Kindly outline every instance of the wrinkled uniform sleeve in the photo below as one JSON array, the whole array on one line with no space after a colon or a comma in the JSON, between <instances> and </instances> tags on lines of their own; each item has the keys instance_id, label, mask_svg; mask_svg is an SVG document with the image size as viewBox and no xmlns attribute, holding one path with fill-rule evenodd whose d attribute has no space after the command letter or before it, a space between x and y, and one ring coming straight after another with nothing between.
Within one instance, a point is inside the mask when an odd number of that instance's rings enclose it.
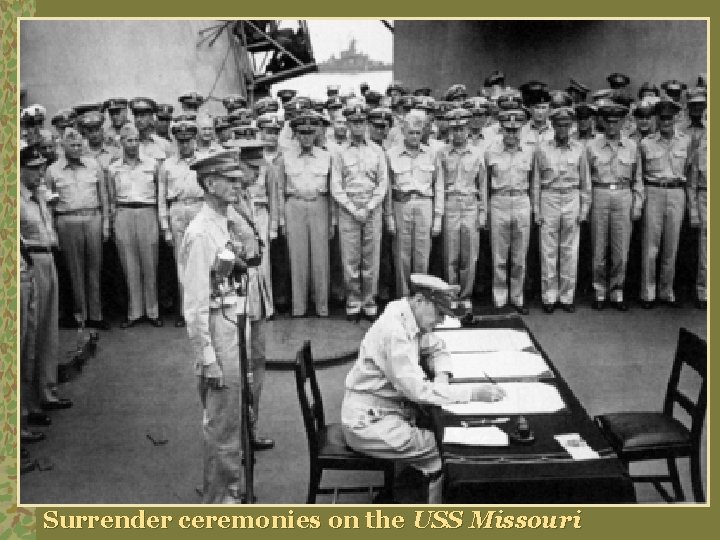
<instances>
[{"instance_id":1,"label":"wrinkled uniform sleeve","mask_svg":"<svg viewBox=\"0 0 720 540\"><path fill-rule=\"evenodd\" d=\"M410 400L419 404L440 405L455 402L465 402L470 401L471 391L463 385L462 387L428 381L424 372L419 364L419 350L417 340L409 338L406 331L400 324L395 324L386 335L386 359L385 373L392 384L400 393ZM445 350L443 345L439 350ZM439 357L439 352L434 354Z\"/></svg>"},{"instance_id":2,"label":"wrinkled uniform sleeve","mask_svg":"<svg viewBox=\"0 0 720 540\"><path fill-rule=\"evenodd\" d=\"M213 348L209 325L210 305L210 271L214 256L211 244L202 233L187 231L181 249L181 278L183 285L184 295L183 309L187 329L193 348L196 369L212 364L216 361L215 352Z\"/></svg>"}]
</instances>

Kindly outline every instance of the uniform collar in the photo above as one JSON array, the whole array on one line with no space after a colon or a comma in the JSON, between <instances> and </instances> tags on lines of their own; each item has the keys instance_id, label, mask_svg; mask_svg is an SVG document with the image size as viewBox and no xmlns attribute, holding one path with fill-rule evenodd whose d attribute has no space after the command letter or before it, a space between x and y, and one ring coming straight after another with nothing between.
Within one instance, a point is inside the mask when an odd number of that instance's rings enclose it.
<instances>
[{"instance_id":1,"label":"uniform collar","mask_svg":"<svg viewBox=\"0 0 720 540\"><path fill-rule=\"evenodd\" d=\"M302 149L302 147L298 145L298 157L306 156L315 157L315 155L313 151L315 147L314 145L307 151Z\"/></svg>"},{"instance_id":2,"label":"uniform collar","mask_svg":"<svg viewBox=\"0 0 720 540\"><path fill-rule=\"evenodd\" d=\"M460 149L458 149L451 144L450 143L448 153L454 153L462 155L468 153L472 153L472 151L470 148L468 144L467 144L463 147Z\"/></svg>"},{"instance_id":3,"label":"uniform collar","mask_svg":"<svg viewBox=\"0 0 720 540\"><path fill-rule=\"evenodd\" d=\"M551 128L551 125L547 122L538 128L533 122L529 122L529 129L531 129L540 132L538 133L543 133Z\"/></svg>"},{"instance_id":4,"label":"uniform collar","mask_svg":"<svg viewBox=\"0 0 720 540\"><path fill-rule=\"evenodd\" d=\"M351 139L348 140L350 148L351 147L355 146L356 147L367 146L367 141L364 137L361 142L357 142Z\"/></svg>"},{"instance_id":5,"label":"uniform collar","mask_svg":"<svg viewBox=\"0 0 720 540\"><path fill-rule=\"evenodd\" d=\"M403 142L402 146L402 150L399 155L407 154L405 155L411 155L411 150L408 149L404 142ZM419 144L417 150L418 153L425 153L425 151L422 144Z\"/></svg>"},{"instance_id":6,"label":"uniform collar","mask_svg":"<svg viewBox=\"0 0 720 540\"><path fill-rule=\"evenodd\" d=\"M62 154L61 156L58 156L57 165L60 169L72 168L69 160L68 162L66 155ZM72 165L86 167L81 158L77 162Z\"/></svg>"},{"instance_id":7,"label":"uniform collar","mask_svg":"<svg viewBox=\"0 0 720 540\"><path fill-rule=\"evenodd\" d=\"M564 144L560 145L554 137L552 140L552 144L557 148L565 148L570 149L572 145L572 140L569 136L567 140Z\"/></svg>"}]
</instances>

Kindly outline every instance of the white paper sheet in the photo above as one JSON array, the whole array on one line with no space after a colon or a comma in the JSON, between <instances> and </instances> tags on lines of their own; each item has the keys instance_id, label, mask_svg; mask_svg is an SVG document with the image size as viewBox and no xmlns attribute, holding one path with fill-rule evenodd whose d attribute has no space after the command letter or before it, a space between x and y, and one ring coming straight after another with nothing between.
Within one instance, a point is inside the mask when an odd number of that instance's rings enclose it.
<instances>
[{"instance_id":1,"label":"white paper sheet","mask_svg":"<svg viewBox=\"0 0 720 540\"><path fill-rule=\"evenodd\" d=\"M577 433L573 433L569 434L560 434L553 436L563 448L576 460L580 460L599 459L599 454L591 448L583 438Z\"/></svg>"},{"instance_id":2,"label":"white paper sheet","mask_svg":"<svg viewBox=\"0 0 720 540\"><path fill-rule=\"evenodd\" d=\"M486 374L493 378L527 377L552 376L550 368L540 354L523 351L509 350L511 351L501 351L478 353L451 353L450 370L454 379L482 379Z\"/></svg>"},{"instance_id":3,"label":"white paper sheet","mask_svg":"<svg viewBox=\"0 0 720 540\"><path fill-rule=\"evenodd\" d=\"M478 352L493 351L520 350L534 346L527 331L511 329L467 329L460 331L449 331L437 330L437 335L442 338L449 352Z\"/></svg>"},{"instance_id":4,"label":"white paper sheet","mask_svg":"<svg viewBox=\"0 0 720 540\"><path fill-rule=\"evenodd\" d=\"M506 395L502 400L495 402L481 402L459 403L443 405L443 409L451 414L462 415L497 415L551 413L556 412L565 408L565 404L555 386L546 383L532 382L509 382L497 384L506 391ZM464 386L475 386L470 383L460 383Z\"/></svg>"},{"instance_id":5,"label":"white paper sheet","mask_svg":"<svg viewBox=\"0 0 720 540\"><path fill-rule=\"evenodd\" d=\"M445 428L444 433L443 442L447 444L455 444L479 446L509 446L509 439L507 434L496 426L490 426L488 427L449 427Z\"/></svg>"},{"instance_id":6,"label":"white paper sheet","mask_svg":"<svg viewBox=\"0 0 720 540\"><path fill-rule=\"evenodd\" d=\"M446 314L444 318L440 324L435 327L436 330L441 329L448 329L461 328L462 324L459 318L453 317Z\"/></svg>"}]
</instances>

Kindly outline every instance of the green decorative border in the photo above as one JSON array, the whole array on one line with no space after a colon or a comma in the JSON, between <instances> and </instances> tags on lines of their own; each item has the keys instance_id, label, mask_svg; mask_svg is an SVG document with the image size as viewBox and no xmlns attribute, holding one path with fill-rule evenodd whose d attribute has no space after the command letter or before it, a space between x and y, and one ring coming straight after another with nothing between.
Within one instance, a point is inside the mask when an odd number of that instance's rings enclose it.
<instances>
[{"instance_id":1,"label":"green decorative border","mask_svg":"<svg viewBox=\"0 0 720 540\"><path fill-rule=\"evenodd\" d=\"M0 389L2 396L0 403L0 421L2 425L2 434L0 442L0 539L35 537L35 519L33 510L16 506L18 482L17 459L17 371L16 367L17 333L16 323L17 289L16 251L17 247L16 191L17 187L16 152L17 98L19 94L16 87L18 60L17 18L35 15L35 0L0 0L2 51L0 55L0 157L1 168L0 189L0 278Z\"/></svg>"}]
</instances>

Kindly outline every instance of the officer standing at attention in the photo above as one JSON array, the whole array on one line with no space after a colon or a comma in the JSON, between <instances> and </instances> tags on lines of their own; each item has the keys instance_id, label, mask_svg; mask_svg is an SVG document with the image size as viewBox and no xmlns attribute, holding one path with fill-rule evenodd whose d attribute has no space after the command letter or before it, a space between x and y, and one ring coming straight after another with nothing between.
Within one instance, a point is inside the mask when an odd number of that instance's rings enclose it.
<instances>
[{"instance_id":1,"label":"officer standing at attention","mask_svg":"<svg viewBox=\"0 0 720 540\"><path fill-rule=\"evenodd\" d=\"M204 202L199 212L188 227L180 248L179 266L184 292L184 312L188 334L193 346L195 373L198 378L198 388L203 409L203 429L204 449L202 502L208 504L243 502L240 491L241 473L241 412L240 408L242 387L240 378L238 330L233 316L238 300L231 273L234 262L242 264L235 252L229 251L229 267L225 267L220 255L228 255L228 246L239 239L231 234L229 207L239 201L241 171L236 151L230 150L206 156L192 165L204 194Z\"/></svg>"},{"instance_id":2,"label":"officer standing at attention","mask_svg":"<svg viewBox=\"0 0 720 540\"><path fill-rule=\"evenodd\" d=\"M116 243L128 290L128 308L126 320L121 323L121 328L128 328L136 325L145 313L151 324L156 327L162 326L163 322L159 315L157 287L158 244L159 240L157 185L160 163L140 152L139 130L130 124L126 124L121 131L121 142L123 146L123 158L111 163L108 173L108 181L113 183L116 196L114 216L114 226Z\"/></svg>"},{"instance_id":3,"label":"officer standing at attention","mask_svg":"<svg viewBox=\"0 0 720 540\"><path fill-rule=\"evenodd\" d=\"M158 196L158 214L160 225L164 240L172 246L177 270L179 277L179 252L183 237L189 224L199 211L203 201L203 191L197 182L196 173L188 167L195 157L195 139L197 135L197 127L195 123L185 120L174 122L171 126L171 132L177 143L178 153L163 162L159 171ZM178 280L178 310L175 327L185 327L185 323L182 313L183 298L182 291L182 282Z\"/></svg>"},{"instance_id":4,"label":"officer standing at attention","mask_svg":"<svg viewBox=\"0 0 720 540\"><path fill-rule=\"evenodd\" d=\"M681 224L684 216L686 200L686 181L691 149L690 138L675 128L675 117L681 108L674 100L664 99L655 104L655 111L659 131L640 141L640 151L642 159L642 169L646 195L642 244L641 306L645 309L651 309L656 299L672 307L679 307L673 288L674 283L676 259ZM656 284L656 262L660 255L660 276Z\"/></svg>"},{"instance_id":5,"label":"officer standing at attention","mask_svg":"<svg viewBox=\"0 0 720 540\"><path fill-rule=\"evenodd\" d=\"M293 119L292 126L296 130L298 143L283 152L285 178L281 180L280 205L281 203L280 219L285 221L289 251L292 286L292 315L297 318L306 316L309 290L312 287L316 314L321 317L328 317L329 260L328 255L328 242L334 233L334 220L331 203L328 198L330 190L331 158L330 153L314 145L317 132L315 117L307 112Z\"/></svg>"},{"instance_id":6,"label":"officer standing at attention","mask_svg":"<svg viewBox=\"0 0 720 540\"><path fill-rule=\"evenodd\" d=\"M104 134L102 128L104 117L99 111L90 111L82 116L79 120L78 125L79 129L83 136L87 141L87 145L83 145L83 156L93 158L97 160L104 174L107 172L110 162L121 155L117 147L111 146L104 143Z\"/></svg>"},{"instance_id":7,"label":"officer standing at attention","mask_svg":"<svg viewBox=\"0 0 720 540\"><path fill-rule=\"evenodd\" d=\"M531 204L529 196L533 172L534 146L520 143L520 131L525 118L524 110L502 110L499 115L502 137L488 148L485 154L486 167L490 192L490 217L491 247L493 263L493 300L496 308L503 308L508 303L508 276L509 278L509 299L514 308L522 315L530 313L524 304L524 288L526 261L530 235L531 211Z\"/></svg>"},{"instance_id":8,"label":"officer standing at attention","mask_svg":"<svg viewBox=\"0 0 720 540\"><path fill-rule=\"evenodd\" d=\"M391 302L363 338L357 360L347 375L341 411L342 428L348 445L354 450L373 457L394 460L398 465L411 467L415 474L422 477L423 493L417 495L412 502L437 504L442 502L442 463L433 431L416 426L417 405L441 405L456 402L481 401L499 401L505 394L497 385L486 384L472 385L449 385L449 356L442 341L432 331L443 319L445 315L454 315L458 286L451 286L434 276L413 274L410 278L410 296ZM421 366L422 357L427 358L427 366Z\"/></svg>"},{"instance_id":9,"label":"officer standing at attention","mask_svg":"<svg viewBox=\"0 0 720 540\"><path fill-rule=\"evenodd\" d=\"M563 106L553 110L550 115L555 136L552 141L542 143L536 148L532 199L536 225L540 228L541 290L543 309L548 314L553 312L557 301L564 311L571 313L575 311L574 303L580 233L580 223L587 220L591 199L590 177L583 144L571 139L569 134L574 118L573 108Z\"/></svg>"},{"instance_id":10,"label":"officer standing at attention","mask_svg":"<svg viewBox=\"0 0 720 540\"><path fill-rule=\"evenodd\" d=\"M624 300L625 279L632 228L632 221L638 220L642 212L644 193L642 181L643 170L636 143L621 135L621 125L628 111L626 107L608 102L598 107L599 116L603 118L604 133L599 135L587 144L586 150L592 183L592 199L591 232L593 251L593 288L596 295L592 305L593 309L602 310L608 298L617 310L626 311L628 307ZM607 275L607 256L608 242L610 247L610 276Z\"/></svg>"},{"instance_id":11,"label":"officer standing at attention","mask_svg":"<svg viewBox=\"0 0 720 540\"><path fill-rule=\"evenodd\" d=\"M348 320L358 320L362 316L373 321L377 316L376 299L378 284L383 218L383 204L388 188L386 159L383 150L374 143L366 139L368 109L363 105L357 104L342 111L349 125L350 139L347 145L339 147L333 161L331 184L331 193L338 206L338 226L342 264L346 293L346 313Z\"/></svg>"},{"instance_id":12,"label":"officer standing at attention","mask_svg":"<svg viewBox=\"0 0 720 540\"><path fill-rule=\"evenodd\" d=\"M72 406L71 400L57 396L58 348L58 282L52 252L58 245L57 237L52 224L52 218L43 197L39 196L38 189L43 180L45 161L33 145L22 148L20 155L20 206L19 210L20 234L32 261L34 282L35 312L35 326L34 343L29 345L34 352L34 368L33 379L30 385L33 392L33 401L46 410L64 409Z\"/></svg>"},{"instance_id":13,"label":"officer standing at attention","mask_svg":"<svg viewBox=\"0 0 720 540\"><path fill-rule=\"evenodd\" d=\"M472 312L472 299L480 240L479 231L487 225L487 174L485 168L484 151L468 142L468 123L472 113L465 109L457 108L447 113L450 131L450 143L440 151L440 160L442 164L445 183L445 207L443 217L443 252L444 272L450 285L460 285L459 296L461 307L467 312Z\"/></svg>"},{"instance_id":14,"label":"officer standing at attention","mask_svg":"<svg viewBox=\"0 0 720 540\"><path fill-rule=\"evenodd\" d=\"M529 107L531 117L529 122L522 127L520 135L520 142L524 145L531 145L533 149L537 148L540 143L552 141L554 137L552 126L548 120L550 109L550 103L551 97L547 89L547 84L536 81L531 81L521 86L523 102Z\"/></svg>"},{"instance_id":15,"label":"officer standing at attention","mask_svg":"<svg viewBox=\"0 0 720 540\"><path fill-rule=\"evenodd\" d=\"M58 195L55 211L57 218L57 231L60 245L69 273L73 292L74 316L78 325L82 327L86 325L109 330L109 324L103 320L100 289L100 278L103 241L107 241L110 235L109 204L105 175L97 160L83 155L83 138L74 128L66 128L63 138L64 155L46 171L46 181L53 193Z\"/></svg>"},{"instance_id":16,"label":"officer standing at attention","mask_svg":"<svg viewBox=\"0 0 720 540\"><path fill-rule=\"evenodd\" d=\"M445 199L443 171L438 154L420 142L426 118L425 114L420 111L414 111L407 115L403 123L403 142L387 150L389 178L391 196L387 197L386 216L388 233L395 236L394 248L396 277L396 295L400 297L408 295L410 273L427 273L432 239L441 233Z\"/></svg>"},{"instance_id":17,"label":"officer standing at attention","mask_svg":"<svg viewBox=\"0 0 720 540\"><path fill-rule=\"evenodd\" d=\"M699 228L698 267L696 282L696 309L707 309L707 131L701 133L693 152L691 166L691 172L688 179L688 203L691 227Z\"/></svg>"},{"instance_id":18,"label":"officer standing at attention","mask_svg":"<svg viewBox=\"0 0 720 540\"><path fill-rule=\"evenodd\" d=\"M157 105L152 99L139 97L130 100L129 107L133 114L135 126L139 134L139 151L142 156L153 159L159 162L167 158L173 151L171 143L154 133L154 116L157 109ZM124 151L126 146L122 145Z\"/></svg>"}]
</instances>

